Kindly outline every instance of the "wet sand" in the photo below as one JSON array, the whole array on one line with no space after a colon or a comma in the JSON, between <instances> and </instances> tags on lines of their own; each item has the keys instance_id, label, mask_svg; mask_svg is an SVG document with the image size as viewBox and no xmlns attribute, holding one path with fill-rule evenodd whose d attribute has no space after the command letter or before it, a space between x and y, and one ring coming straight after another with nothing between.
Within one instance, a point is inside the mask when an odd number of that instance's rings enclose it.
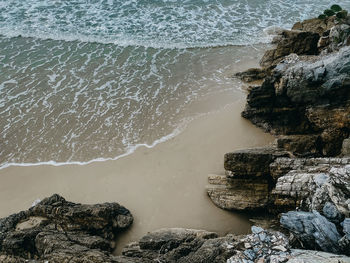
<instances>
[{"instance_id":1,"label":"wet sand","mask_svg":"<svg viewBox=\"0 0 350 263\"><path fill-rule=\"evenodd\" d=\"M235 213L224 211L214 206L206 194L207 175L211 173L223 173L223 157L225 153L237 149L265 145L273 141L273 136L264 133L246 120L240 117L245 101L243 93L242 98L234 103L218 111L200 117L190 123L181 134L150 149L146 148L139 148L132 154L118 160L95 163L83 166L75 165L69 165L57 167L47 165L28 167L10 167L0 170L0 217L26 209L37 199L41 199L56 193L60 194L70 201L84 203L118 202L128 208L134 216L135 221L131 229L121 235L118 240L118 250L128 242L136 240L149 231L164 227L179 227L204 229L222 234L229 233L241 234L249 232L250 222L246 216Z\"/></svg>"}]
</instances>

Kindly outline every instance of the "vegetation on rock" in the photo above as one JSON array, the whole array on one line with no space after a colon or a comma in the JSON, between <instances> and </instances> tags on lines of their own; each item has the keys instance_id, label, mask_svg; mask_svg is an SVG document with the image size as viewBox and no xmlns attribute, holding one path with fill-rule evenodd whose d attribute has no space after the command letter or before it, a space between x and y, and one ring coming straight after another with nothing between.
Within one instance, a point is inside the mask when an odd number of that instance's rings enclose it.
<instances>
[{"instance_id":1,"label":"vegetation on rock","mask_svg":"<svg viewBox=\"0 0 350 263\"><path fill-rule=\"evenodd\" d=\"M342 9L342 7L336 4L333 5L329 8L331 9L326 9L322 14L317 17L320 19L325 19L329 17L335 16L339 19L343 19L347 17L348 13L348 11Z\"/></svg>"}]
</instances>

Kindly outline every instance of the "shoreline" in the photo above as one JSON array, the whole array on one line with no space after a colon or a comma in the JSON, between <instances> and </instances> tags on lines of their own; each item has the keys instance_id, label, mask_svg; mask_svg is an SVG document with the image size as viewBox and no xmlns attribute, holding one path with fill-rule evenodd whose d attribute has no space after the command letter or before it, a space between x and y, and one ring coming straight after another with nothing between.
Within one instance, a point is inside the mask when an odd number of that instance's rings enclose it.
<instances>
[{"instance_id":1,"label":"shoreline","mask_svg":"<svg viewBox=\"0 0 350 263\"><path fill-rule=\"evenodd\" d=\"M66 258L100 262L128 263L149 262L273 262L328 262L332 261L350 262L350 198L350 138L348 72L338 72L350 65L350 31L343 35L342 46L333 31L343 33L350 28L350 18L347 13L343 24L338 24L335 17L324 18L321 30L319 17L295 24L291 30L285 30L279 35L276 48L266 51L260 63L262 67L249 69L235 75L252 81L262 80L261 84L251 88L246 100L239 94L232 103L219 110L205 114L189 123L180 134L151 148L140 147L132 154L116 160L84 165L16 167L9 167L0 171L0 199L9 201L0 205L0 219L5 211L17 211L34 198L46 197L32 208L0 220L2 238L0 259L8 259L13 255L33 259L38 253L41 260L60 262ZM262 210L272 214L274 218L260 222L249 218ZM213 105L209 99L203 106ZM338 86L334 86L334 80L338 80ZM61 195L72 201L68 203Z\"/></svg>"},{"instance_id":2,"label":"shoreline","mask_svg":"<svg viewBox=\"0 0 350 263\"><path fill-rule=\"evenodd\" d=\"M242 234L249 232L250 224L247 217L219 209L210 200L205 191L208 174L223 172L222 165L222 157L228 150L265 145L273 141L273 137L257 128L239 116L244 104L242 99L218 111L207 114L189 123L183 132L171 139L152 148L141 147L132 154L118 160L90 164L82 166L77 165L59 166L10 167L0 170L0 199L9 201L0 205L0 217L4 217L21 210L28 209L37 198L41 199L54 193L58 193L75 202L83 203L118 202L127 207L134 214L135 221L132 228L118 237L118 253L125 244L138 239L147 232L164 227L179 227L208 229L223 234L229 233ZM174 207L177 212L174 217Z\"/></svg>"}]
</instances>

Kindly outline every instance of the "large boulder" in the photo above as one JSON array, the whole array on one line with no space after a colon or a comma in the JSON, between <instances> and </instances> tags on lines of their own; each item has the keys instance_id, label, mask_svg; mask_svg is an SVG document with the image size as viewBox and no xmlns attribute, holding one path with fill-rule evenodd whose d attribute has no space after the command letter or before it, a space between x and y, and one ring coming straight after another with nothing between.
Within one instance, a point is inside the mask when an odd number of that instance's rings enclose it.
<instances>
[{"instance_id":1,"label":"large boulder","mask_svg":"<svg viewBox=\"0 0 350 263\"><path fill-rule=\"evenodd\" d=\"M114 257L112 253L115 247L115 236L121 231L129 227L133 223L133 218L130 212L122 206L116 203L108 203L92 205L85 205L69 202L59 195L55 195L46 198L32 208L10 216L6 218L0 219L0 254L1 262L24 262L27 260L32 260L52 262L88 262L127 262L120 258Z\"/></svg>"},{"instance_id":2,"label":"large boulder","mask_svg":"<svg viewBox=\"0 0 350 263\"><path fill-rule=\"evenodd\" d=\"M318 33L309 32L305 31L293 30L285 30L281 35L280 41L278 43L276 48L271 50L266 51L259 64L263 67L270 67L275 65L279 63L283 57L293 53L300 55L314 55L318 54L318 48L317 46L320 36Z\"/></svg>"},{"instance_id":3,"label":"large boulder","mask_svg":"<svg viewBox=\"0 0 350 263\"><path fill-rule=\"evenodd\" d=\"M338 253L342 252L338 242L341 238L341 236L337 230L336 225L330 222L324 217L315 211L311 212L306 212L290 211L290 212L283 214L280 220L281 225L285 228L292 232L305 248L318 249L329 252Z\"/></svg>"},{"instance_id":4,"label":"large boulder","mask_svg":"<svg viewBox=\"0 0 350 263\"><path fill-rule=\"evenodd\" d=\"M214 204L221 208L229 210L253 210L265 208L269 202L270 191L273 186L270 174L270 165L276 158L290 156L288 152L274 148L276 147L263 147L259 148L256 148L244 150L240 150L230 153L225 154L224 167L226 170L225 175L209 175L209 185L207 188L207 192Z\"/></svg>"}]
</instances>

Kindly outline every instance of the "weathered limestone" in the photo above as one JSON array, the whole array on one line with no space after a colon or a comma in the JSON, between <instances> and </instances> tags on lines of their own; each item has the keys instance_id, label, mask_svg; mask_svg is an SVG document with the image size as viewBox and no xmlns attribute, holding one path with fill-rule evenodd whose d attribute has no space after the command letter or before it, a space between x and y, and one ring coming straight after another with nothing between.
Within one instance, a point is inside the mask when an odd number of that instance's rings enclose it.
<instances>
[{"instance_id":1,"label":"weathered limestone","mask_svg":"<svg viewBox=\"0 0 350 263\"><path fill-rule=\"evenodd\" d=\"M228 210L252 210L262 208L267 206L268 202L269 188L268 181L265 179L240 179L230 178L224 175L209 175L209 180L210 186L207 187L207 192L214 204L221 208Z\"/></svg>"},{"instance_id":2,"label":"weathered limestone","mask_svg":"<svg viewBox=\"0 0 350 263\"><path fill-rule=\"evenodd\" d=\"M274 205L276 209L283 210L287 210L292 208L299 207L304 210L309 211L316 210L322 212L327 202L334 205L341 214L347 218L350 214L350 159L346 158L323 158L301 159L288 159L282 158L277 160L272 166L273 177L278 178L275 188L272 192L274 196ZM276 167L283 167L277 170Z\"/></svg>"},{"instance_id":3,"label":"weathered limestone","mask_svg":"<svg viewBox=\"0 0 350 263\"><path fill-rule=\"evenodd\" d=\"M224 166L226 170L226 175L210 175L209 180L210 186L207 187L207 191L209 196L215 204L221 208L229 210L251 210L264 208L268 205L270 192L271 188L270 165L276 158L290 156L286 151L280 151L273 147L264 147L245 150L241 150L226 154L225 157Z\"/></svg>"}]
</instances>

